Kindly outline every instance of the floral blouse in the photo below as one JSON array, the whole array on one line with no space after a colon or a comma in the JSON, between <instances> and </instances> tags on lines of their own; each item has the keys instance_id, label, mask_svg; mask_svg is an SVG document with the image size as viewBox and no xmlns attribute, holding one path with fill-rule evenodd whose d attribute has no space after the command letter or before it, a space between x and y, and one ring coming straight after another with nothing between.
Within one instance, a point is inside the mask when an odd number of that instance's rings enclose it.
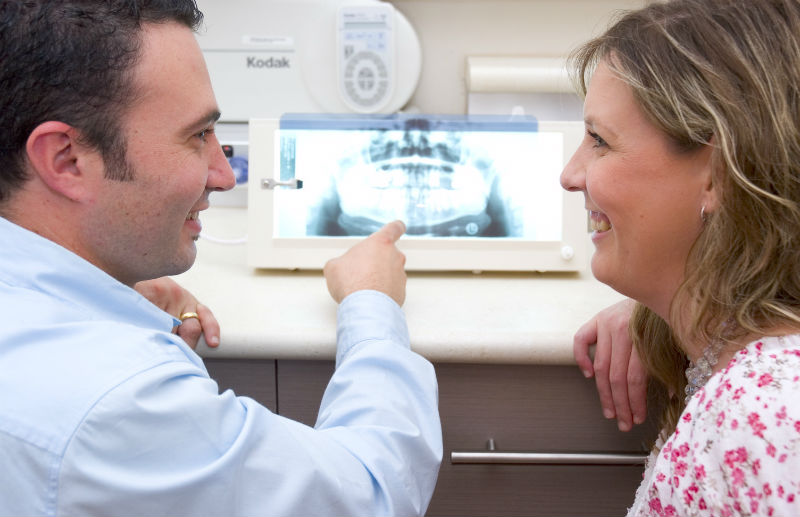
<instances>
[{"instance_id":1,"label":"floral blouse","mask_svg":"<svg viewBox=\"0 0 800 517\"><path fill-rule=\"evenodd\" d=\"M781 337L768 337L750 344L735 355L726 368L712 376L704 388L700 389L688 403L673 434L663 444L658 454L652 453L629 516L727 516L750 515L781 516L800 515L800 334Z\"/></svg>"}]
</instances>

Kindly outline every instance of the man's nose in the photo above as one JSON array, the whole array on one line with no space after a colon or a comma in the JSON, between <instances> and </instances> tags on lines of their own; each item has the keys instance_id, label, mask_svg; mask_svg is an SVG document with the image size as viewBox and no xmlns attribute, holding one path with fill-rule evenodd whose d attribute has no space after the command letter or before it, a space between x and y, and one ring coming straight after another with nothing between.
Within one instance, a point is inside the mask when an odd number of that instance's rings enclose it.
<instances>
[{"instance_id":1,"label":"man's nose","mask_svg":"<svg viewBox=\"0 0 800 517\"><path fill-rule=\"evenodd\" d=\"M235 175L227 159L221 146L217 146L217 149L213 152L209 166L209 174L207 184L208 190L223 191L232 189L236 183Z\"/></svg>"}]
</instances>

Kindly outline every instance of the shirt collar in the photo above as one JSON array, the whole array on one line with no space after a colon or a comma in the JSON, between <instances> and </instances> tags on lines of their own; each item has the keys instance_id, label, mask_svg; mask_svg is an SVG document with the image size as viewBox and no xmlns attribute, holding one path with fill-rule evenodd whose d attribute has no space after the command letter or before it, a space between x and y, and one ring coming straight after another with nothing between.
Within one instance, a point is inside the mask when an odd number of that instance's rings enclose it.
<instances>
[{"instance_id":1,"label":"shirt collar","mask_svg":"<svg viewBox=\"0 0 800 517\"><path fill-rule=\"evenodd\" d=\"M89 262L58 244L0 217L0 263L0 280L10 285L42 292L83 308L92 319L113 320L143 327L169 331L181 322L155 306L133 289L123 284Z\"/></svg>"}]
</instances>

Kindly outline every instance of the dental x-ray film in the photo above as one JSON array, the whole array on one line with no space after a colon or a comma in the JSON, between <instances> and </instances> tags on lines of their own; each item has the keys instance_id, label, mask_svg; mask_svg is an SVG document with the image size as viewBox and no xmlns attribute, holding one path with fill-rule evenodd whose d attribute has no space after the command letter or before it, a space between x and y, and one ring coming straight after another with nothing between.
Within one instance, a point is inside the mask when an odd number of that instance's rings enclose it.
<instances>
[{"instance_id":1,"label":"dental x-ray film","mask_svg":"<svg viewBox=\"0 0 800 517\"><path fill-rule=\"evenodd\" d=\"M275 188L273 227L273 238L350 237L369 235L389 221L400 219L407 225L407 238L430 239L507 239L531 241L560 241L562 237L562 192L558 180L563 164L563 134L539 131L537 121L529 117L472 116L433 116L397 114L373 116L349 115L287 115L280 119L274 171L280 183L302 188Z\"/></svg>"},{"instance_id":2,"label":"dental x-ray film","mask_svg":"<svg viewBox=\"0 0 800 517\"><path fill-rule=\"evenodd\" d=\"M580 271L587 267L589 244L583 196L562 190L558 179L565 163L585 138L584 121L538 121L530 117L488 115L474 116L401 114L391 115L339 115L295 114L276 119L253 119L249 121L250 160L248 198L248 264L257 268L321 269L327 260L339 255L390 220L402 219L408 228L397 244L407 257L407 271Z\"/></svg>"}]
</instances>

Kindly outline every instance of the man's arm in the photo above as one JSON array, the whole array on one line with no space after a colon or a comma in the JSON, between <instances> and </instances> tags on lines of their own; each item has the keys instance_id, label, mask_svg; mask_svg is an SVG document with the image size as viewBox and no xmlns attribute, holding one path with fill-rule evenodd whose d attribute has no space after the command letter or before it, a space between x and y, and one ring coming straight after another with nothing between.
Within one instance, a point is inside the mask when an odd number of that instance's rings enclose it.
<instances>
[{"instance_id":1,"label":"man's arm","mask_svg":"<svg viewBox=\"0 0 800 517\"><path fill-rule=\"evenodd\" d=\"M383 486L381 497L388 498L380 506L395 507L390 513L424 514L433 492L442 456L441 426L438 414L438 389L432 365L411 350L405 316L400 308L404 301L406 284L405 257L394 244L405 232L404 223L394 220L341 256L328 262L324 269L330 295L341 304L338 311L336 371L325 392L316 426L343 443L349 442L348 449L361 460ZM352 397L351 387L355 382L371 384L377 397L398 400L397 411L387 413L379 402L363 408L363 399ZM358 439L353 441L350 433L357 430ZM405 502L391 494L404 494ZM380 455L381 450L390 452L388 457ZM390 444L386 439L390 434L395 444ZM348 426L342 425L345 414ZM398 504L407 505L402 511Z\"/></svg>"},{"instance_id":2,"label":"man's arm","mask_svg":"<svg viewBox=\"0 0 800 517\"><path fill-rule=\"evenodd\" d=\"M378 233L358 245L326 270L341 299L337 340L337 366L324 395L315 428L276 415L247 397L237 397L229 391L220 394L197 360L187 355L184 347L161 347L162 338L156 335L149 346L133 336L123 348L143 363L124 361L134 371L93 405L69 443L59 473L58 514L119 513L143 515L423 515L432 496L442 456L442 441L435 373L429 361L411 351L405 319L396 299L402 300L406 289L402 255L394 246L395 234Z\"/></svg>"}]
</instances>

